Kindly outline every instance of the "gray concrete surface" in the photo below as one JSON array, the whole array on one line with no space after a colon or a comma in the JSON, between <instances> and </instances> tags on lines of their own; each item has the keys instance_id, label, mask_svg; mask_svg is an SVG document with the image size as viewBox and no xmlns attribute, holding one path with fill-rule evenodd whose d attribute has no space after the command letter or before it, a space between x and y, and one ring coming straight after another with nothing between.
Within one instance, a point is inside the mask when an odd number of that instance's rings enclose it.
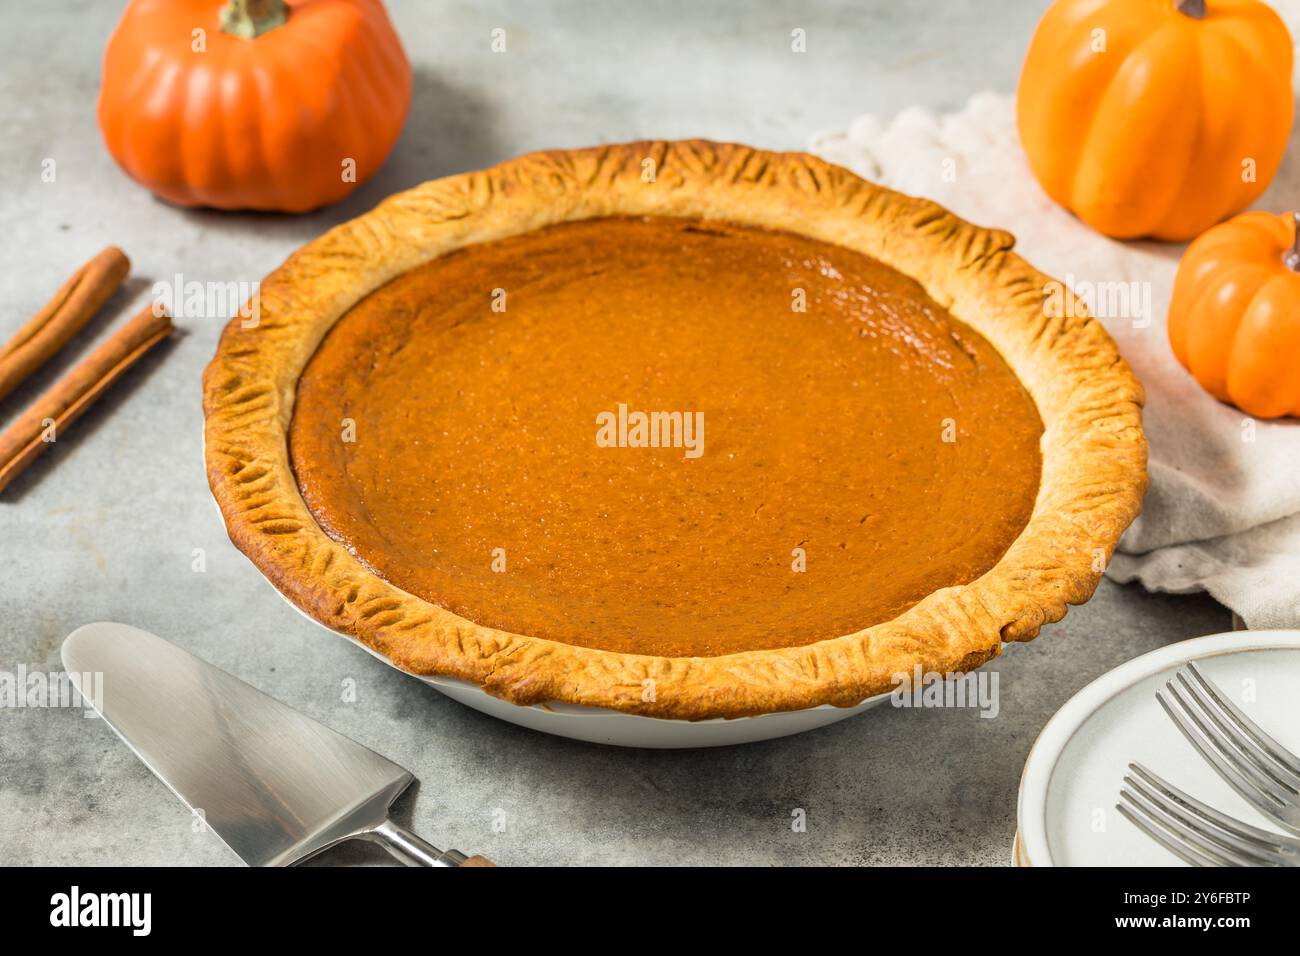
<instances>
[{"instance_id":1,"label":"gray concrete surface","mask_svg":"<svg viewBox=\"0 0 1300 956\"><path fill-rule=\"evenodd\" d=\"M1004 864L1014 829L1017 782L1028 748L1049 716L1081 686L1126 659L1172 641L1229 628L1229 614L1207 598L1154 596L1105 582L1095 600L1001 660L1001 716L988 721L966 711L877 711L806 736L719 751L645 753L578 744L517 729L457 705L315 627L287 606L228 542L202 475L199 380L223 322L215 318L183 322L183 335L140 367L0 499L0 667L57 667L60 639L87 620L122 620L155 631L413 769L423 784L397 814L434 841L488 854L505 863ZM538 148L647 137L702 135L780 148L800 148L814 129L843 125L863 110L890 113L912 104L951 109L980 87L1010 90L1042 3L992 4L971 0L778 3L390 2L416 72L415 103L405 133L384 171L341 206L302 218L214 214L171 209L125 179L102 148L93 116L101 51L121 4L102 0L2 1L9 28L0 32L1 336L33 313L74 266L111 241L134 259L134 277L108 313L120 321L159 278L256 280L300 244L399 188ZM235 859L209 835L193 832L187 812L102 724L69 710L0 710L0 864L228 864ZM7 419L92 348L111 323L100 321L0 410ZM382 860L382 852L362 847L337 850L321 862ZM508 54L489 53L490 29L507 29ZM789 52L790 30L807 30L808 54ZM57 182L41 182L41 161L57 159ZM791 813L806 810L807 833L791 832ZM206 552L206 573L192 571L194 548ZM347 680L356 681L356 702L341 700Z\"/></svg>"}]
</instances>

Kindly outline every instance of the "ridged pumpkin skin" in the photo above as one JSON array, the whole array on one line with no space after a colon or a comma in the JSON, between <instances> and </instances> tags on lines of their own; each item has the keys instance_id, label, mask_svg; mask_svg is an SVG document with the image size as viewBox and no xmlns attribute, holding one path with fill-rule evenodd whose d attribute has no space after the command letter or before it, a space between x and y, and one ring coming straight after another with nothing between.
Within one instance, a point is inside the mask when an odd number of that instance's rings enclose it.
<instances>
[{"instance_id":1,"label":"ridged pumpkin skin","mask_svg":"<svg viewBox=\"0 0 1300 956\"><path fill-rule=\"evenodd\" d=\"M1017 101L1019 131L1032 171L1048 195L1097 231L1115 238L1151 237L1182 242L1247 206L1263 191L1278 169L1290 132L1293 111L1291 39L1282 20L1258 0L1209 0L1203 19L1180 11L1175 0L1057 0L1046 13L1033 37L1020 78ZM1254 159L1254 182L1243 181L1243 160ZM1104 52L1094 52L1099 30L1104 32ZM1197 0L1183 0L1184 8L1196 12Z\"/></svg>"},{"instance_id":2,"label":"ridged pumpkin skin","mask_svg":"<svg viewBox=\"0 0 1300 956\"><path fill-rule=\"evenodd\" d=\"M98 122L110 153L130 176L166 200L185 206L301 212L339 201L378 170L397 140L411 101L411 69L380 0L288 0L287 22L251 40L222 32L220 20L224 0L131 0L107 45L98 108ZM194 30L204 30L205 53L194 51ZM344 160L355 160L355 182L344 178Z\"/></svg>"},{"instance_id":3,"label":"ridged pumpkin skin","mask_svg":"<svg viewBox=\"0 0 1300 956\"><path fill-rule=\"evenodd\" d=\"M1180 263L1168 312L1168 335L1177 359L1209 393L1257 418L1300 417L1300 272L1287 264L1287 255L1294 252L1296 229L1294 214L1278 215L1250 211L1205 232L1189 246Z\"/></svg>"}]
</instances>

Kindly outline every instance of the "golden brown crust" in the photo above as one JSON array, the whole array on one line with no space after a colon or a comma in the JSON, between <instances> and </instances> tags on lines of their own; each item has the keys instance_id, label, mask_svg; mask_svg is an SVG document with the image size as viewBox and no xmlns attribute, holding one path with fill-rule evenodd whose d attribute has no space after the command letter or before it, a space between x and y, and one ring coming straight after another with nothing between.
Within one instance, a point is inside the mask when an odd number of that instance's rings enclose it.
<instances>
[{"instance_id":1,"label":"golden brown crust","mask_svg":"<svg viewBox=\"0 0 1300 956\"><path fill-rule=\"evenodd\" d=\"M291 601L327 626L354 636L410 673L459 678L519 704L561 701L679 720L734 717L829 704L848 706L892 688L898 672L970 670L999 654L1002 641L1027 640L1092 594L1119 536L1137 514L1146 484L1146 445L1139 420L1143 392L1106 332L1074 302L1057 317L1043 306L1048 279L1011 252L1012 235L968 224L932 202L895 193L809 155L771 153L737 145L687 141L641 143L527 155L491 169L435 180L398 195L303 247L262 283L258 325L232 320L204 377L206 470L234 542ZM798 232L863 252L918 280L934 299L999 349L1036 401L1044 423L1042 483L1031 521L997 566L969 585L938 590L892 621L818 644L705 658L661 658L596 650L484 628L407 593L377 577L319 529L300 495L289 462L286 440L298 378L326 331L356 302L398 274L466 244L498 239L559 222L610 215L702 217Z\"/></svg>"}]
</instances>

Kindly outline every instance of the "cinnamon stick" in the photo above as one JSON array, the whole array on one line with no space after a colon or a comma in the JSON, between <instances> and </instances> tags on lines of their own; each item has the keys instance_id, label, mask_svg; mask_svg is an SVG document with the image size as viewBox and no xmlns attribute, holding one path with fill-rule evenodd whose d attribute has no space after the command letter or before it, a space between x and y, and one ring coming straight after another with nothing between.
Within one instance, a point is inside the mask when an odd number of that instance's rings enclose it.
<instances>
[{"instance_id":1,"label":"cinnamon stick","mask_svg":"<svg viewBox=\"0 0 1300 956\"><path fill-rule=\"evenodd\" d=\"M7 342L0 346L0 401L8 394L55 353L82 328L121 284L130 270L129 258L118 248L110 245L84 265L64 283L53 298Z\"/></svg>"},{"instance_id":2,"label":"cinnamon stick","mask_svg":"<svg viewBox=\"0 0 1300 956\"><path fill-rule=\"evenodd\" d=\"M168 336L173 328L172 319L165 313L156 316L151 304L120 328L85 360L66 375L0 435L0 491L52 443L116 380L155 344Z\"/></svg>"}]
</instances>

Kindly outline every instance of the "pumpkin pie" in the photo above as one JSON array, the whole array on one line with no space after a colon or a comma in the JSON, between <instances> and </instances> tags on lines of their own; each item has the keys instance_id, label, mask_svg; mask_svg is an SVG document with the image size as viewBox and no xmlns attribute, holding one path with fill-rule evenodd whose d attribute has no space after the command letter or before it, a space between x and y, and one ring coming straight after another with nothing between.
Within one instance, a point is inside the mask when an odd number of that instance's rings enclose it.
<instances>
[{"instance_id":1,"label":"pumpkin pie","mask_svg":"<svg viewBox=\"0 0 1300 956\"><path fill-rule=\"evenodd\" d=\"M204 378L207 474L233 540L292 602L329 627L356 637L410 673L461 678L520 705L559 701L671 718L731 717L828 704L847 706L892 688L902 672L970 670L1090 597L1118 537L1136 514L1146 483L1140 388L1105 332L1078 303L1013 253L1010 234L970 225L933 203L897 194L812 157L690 140L541 153L413 188L305 246L261 284L259 320L233 319Z\"/></svg>"}]
</instances>

